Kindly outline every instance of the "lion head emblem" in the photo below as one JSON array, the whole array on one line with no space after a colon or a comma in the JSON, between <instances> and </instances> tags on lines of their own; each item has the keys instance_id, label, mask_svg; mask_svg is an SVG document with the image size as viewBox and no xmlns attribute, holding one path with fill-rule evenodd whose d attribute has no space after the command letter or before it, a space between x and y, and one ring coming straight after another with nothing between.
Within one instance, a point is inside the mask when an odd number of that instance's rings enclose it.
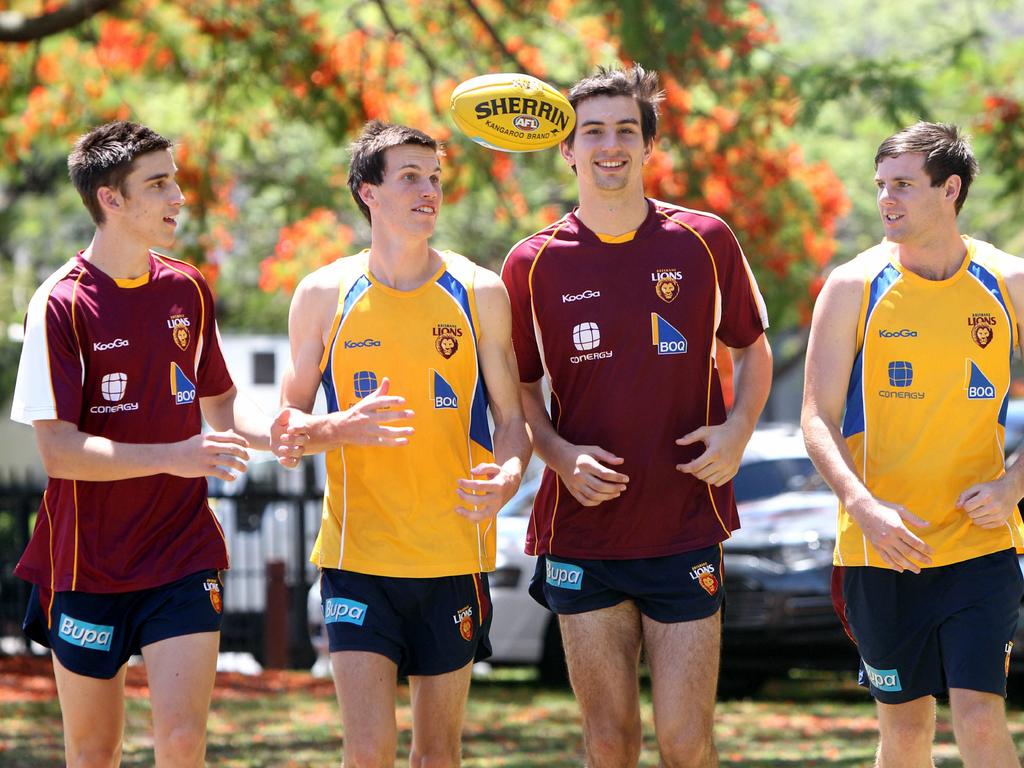
<instances>
[{"instance_id":1,"label":"lion head emblem","mask_svg":"<svg viewBox=\"0 0 1024 768\"><path fill-rule=\"evenodd\" d=\"M679 288L677 280L671 277L663 277L657 281L655 288L658 297L667 303L671 303L677 297Z\"/></svg>"}]
</instances>

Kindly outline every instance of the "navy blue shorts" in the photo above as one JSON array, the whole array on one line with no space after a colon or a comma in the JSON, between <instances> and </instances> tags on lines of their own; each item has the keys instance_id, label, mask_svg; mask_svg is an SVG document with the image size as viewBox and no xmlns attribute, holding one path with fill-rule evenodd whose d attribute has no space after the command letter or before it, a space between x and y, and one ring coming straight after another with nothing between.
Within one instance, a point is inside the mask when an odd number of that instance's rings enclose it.
<instances>
[{"instance_id":1,"label":"navy blue shorts","mask_svg":"<svg viewBox=\"0 0 1024 768\"><path fill-rule=\"evenodd\" d=\"M322 608L331 652L360 651L377 653L395 661L400 675L440 675L460 669L471 662L484 660L491 655L489 632L492 616L487 574L475 574L430 578L405 578L370 575L335 569L323 569L321 580Z\"/></svg>"},{"instance_id":2,"label":"navy blue shorts","mask_svg":"<svg viewBox=\"0 0 1024 768\"><path fill-rule=\"evenodd\" d=\"M207 570L193 574L171 583L146 590L118 593L53 592L33 586L23 626L24 633L32 640L50 648L65 668L79 675L103 679L112 679L133 654L140 653L143 647L173 637L220 630L222 619L222 585L217 570Z\"/></svg>"},{"instance_id":3,"label":"navy blue shorts","mask_svg":"<svg viewBox=\"0 0 1024 768\"><path fill-rule=\"evenodd\" d=\"M1024 592L1024 581L1015 551L1007 550L945 566L922 569L920 574L875 567L846 567L842 578L846 615L861 657L860 682L880 703L897 704L930 695L946 695L951 687L1005 695L1010 651Z\"/></svg>"},{"instance_id":4,"label":"navy blue shorts","mask_svg":"<svg viewBox=\"0 0 1024 768\"><path fill-rule=\"evenodd\" d=\"M724 596L722 549L720 545L669 556L622 560L592 560L543 555L538 558L536 569L530 585L530 594L537 602L558 614L577 614L614 606L626 600L632 600L643 614L663 624L697 620L713 615L721 608Z\"/></svg>"}]
</instances>

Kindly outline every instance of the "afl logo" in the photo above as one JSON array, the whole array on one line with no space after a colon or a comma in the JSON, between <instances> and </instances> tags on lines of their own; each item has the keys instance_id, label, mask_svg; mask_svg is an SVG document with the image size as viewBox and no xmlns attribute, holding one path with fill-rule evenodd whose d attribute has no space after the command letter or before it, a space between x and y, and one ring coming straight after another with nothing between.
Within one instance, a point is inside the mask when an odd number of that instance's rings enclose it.
<instances>
[{"instance_id":1,"label":"afl logo","mask_svg":"<svg viewBox=\"0 0 1024 768\"><path fill-rule=\"evenodd\" d=\"M520 130L528 132L534 131L540 127L540 122L538 118L530 115L520 114L514 118L512 122L513 126Z\"/></svg>"}]
</instances>

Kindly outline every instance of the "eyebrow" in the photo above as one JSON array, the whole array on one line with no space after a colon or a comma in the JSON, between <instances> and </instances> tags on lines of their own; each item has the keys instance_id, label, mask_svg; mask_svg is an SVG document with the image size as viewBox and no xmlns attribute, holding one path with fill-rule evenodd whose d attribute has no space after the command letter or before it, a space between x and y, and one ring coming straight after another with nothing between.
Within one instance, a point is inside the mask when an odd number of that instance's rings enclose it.
<instances>
[{"instance_id":1,"label":"eyebrow","mask_svg":"<svg viewBox=\"0 0 1024 768\"><path fill-rule=\"evenodd\" d=\"M639 121L635 118L629 117L616 121L616 124L629 124L640 125ZM605 124L605 121L596 119L591 119L583 122L581 127L591 125L601 125Z\"/></svg>"},{"instance_id":2,"label":"eyebrow","mask_svg":"<svg viewBox=\"0 0 1024 768\"><path fill-rule=\"evenodd\" d=\"M421 170L424 168L422 166L416 163L407 163L399 167L398 171L404 170L409 168L417 170ZM434 169L434 171L440 171L441 169L439 164L437 164Z\"/></svg>"},{"instance_id":3,"label":"eyebrow","mask_svg":"<svg viewBox=\"0 0 1024 768\"><path fill-rule=\"evenodd\" d=\"M169 178L171 174L165 173L159 173L148 177L144 179L144 183L161 179Z\"/></svg>"}]
</instances>

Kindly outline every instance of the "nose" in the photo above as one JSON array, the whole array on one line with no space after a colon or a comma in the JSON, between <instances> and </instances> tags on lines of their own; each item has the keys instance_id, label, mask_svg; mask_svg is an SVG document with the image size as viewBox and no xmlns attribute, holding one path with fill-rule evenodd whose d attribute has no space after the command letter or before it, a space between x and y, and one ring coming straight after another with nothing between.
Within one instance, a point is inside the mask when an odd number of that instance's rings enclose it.
<instances>
[{"instance_id":1,"label":"nose","mask_svg":"<svg viewBox=\"0 0 1024 768\"><path fill-rule=\"evenodd\" d=\"M185 198L180 187L177 183L174 183L172 187L172 195L171 204L181 207L185 202Z\"/></svg>"}]
</instances>

